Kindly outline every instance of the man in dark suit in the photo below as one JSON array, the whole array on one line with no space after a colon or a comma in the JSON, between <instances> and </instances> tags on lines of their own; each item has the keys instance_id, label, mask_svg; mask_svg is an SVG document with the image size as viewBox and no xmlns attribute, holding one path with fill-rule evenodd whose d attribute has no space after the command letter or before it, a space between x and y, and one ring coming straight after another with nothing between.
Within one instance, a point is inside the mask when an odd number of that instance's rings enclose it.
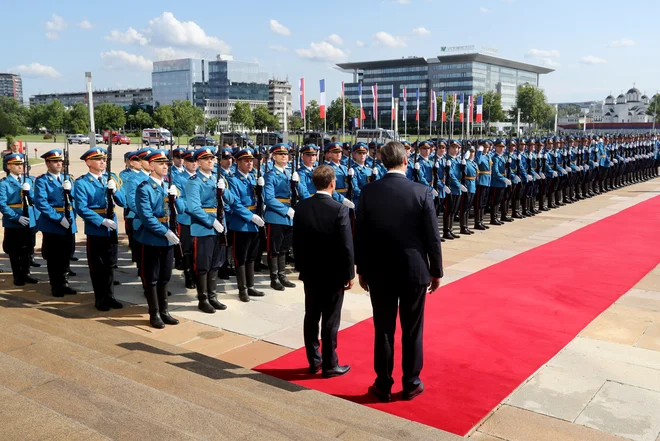
<instances>
[{"instance_id":1,"label":"man in dark suit","mask_svg":"<svg viewBox=\"0 0 660 441\"><path fill-rule=\"evenodd\" d=\"M350 366L340 366L336 355L337 337L340 322L344 291L353 288L354 269L353 242L348 210L345 206L331 199L336 187L336 176L332 167L321 165L313 171L312 180L317 190L315 195L298 203L293 220L293 244L296 267L304 284L305 301L304 338L310 373L315 374L321 369L324 379L343 375L350 370ZM322 357L319 353L319 319L321 323ZM328 264L334 269L328 271Z\"/></svg>"},{"instance_id":2,"label":"man in dark suit","mask_svg":"<svg viewBox=\"0 0 660 441\"><path fill-rule=\"evenodd\" d=\"M422 343L425 297L427 291L432 292L438 288L443 275L440 239L431 188L406 179L408 160L404 146L397 142L390 142L380 150L382 161L388 172L383 178L364 187L359 200L355 232L355 253L360 285L371 294L375 332L374 368L378 378L368 390L383 402L391 401L394 342L398 307L402 331L403 399L410 400L422 393L425 388L419 377L423 363Z\"/></svg>"}]
</instances>

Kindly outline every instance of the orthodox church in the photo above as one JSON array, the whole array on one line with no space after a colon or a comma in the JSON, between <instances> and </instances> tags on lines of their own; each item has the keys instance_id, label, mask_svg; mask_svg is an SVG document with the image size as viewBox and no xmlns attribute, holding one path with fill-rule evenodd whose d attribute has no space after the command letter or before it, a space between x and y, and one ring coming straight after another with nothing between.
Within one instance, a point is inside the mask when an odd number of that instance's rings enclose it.
<instances>
[{"instance_id":1,"label":"orthodox church","mask_svg":"<svg viewBox=\"0 0 660 441\"><path fill-rule=\"evenodd\" d=\"M652 121L652 116L646 114L651 100L647 95L641 93L640 90L633 86L625 95L622 93L615 98L610 94L605 100L600 113L596 108L591 116L594 121L606 123L647 123Z\"/></svg>"}]
</instances>

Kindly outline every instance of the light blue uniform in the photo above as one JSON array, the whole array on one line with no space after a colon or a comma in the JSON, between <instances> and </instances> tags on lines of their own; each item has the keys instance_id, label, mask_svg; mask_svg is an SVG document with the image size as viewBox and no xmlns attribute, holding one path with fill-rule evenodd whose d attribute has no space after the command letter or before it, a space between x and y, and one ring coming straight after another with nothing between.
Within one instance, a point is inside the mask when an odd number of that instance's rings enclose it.
<instances>
[{"instance_id":1,"label":"light blue uniform","mask_svg":"<svg viewBox=\"0 0 660 441\"><path fill-rule=\"evenodd\" d=\"M110 237L111 230L102 225L107 208L107 173L101 178L102 182L90 172L76 179L74 187L74 193L75 211L85 221L85 234L95 236ZM117 206L122 207L126 206L126 197L119 184L120 182L113 172L112 177L117 183L117 189L113 196L113 200ZM117 222L116 212L113 221Z\"/></svg>"},{"instance_id":2,"label":"light blue uniform","mask_svg":"<svg viewBox=\"0 0 660 441\"><path fill-rule=\"evenodd\" d=\"M145 245L165 247L171 245L169 241L165 238L165 234L169 231L169 220L170 212L168 202L167 182L158 183L152 177L140 183L137 187L135 197L136 219L140 219L140 224L134 233L134 238L140 243ZM175 206L178 213L185 209L182 199L176 198Z\"/></svg>"},{"instance_id":3,"label":"light blue uniform","mask_svg":"<svg viewBox=\"0 0 660 441\"><path fill-rule=\"evenodd\" d=\"M71 222L71 226L69 230L65 229L60 223L64 215L64 191L62 187L63 181L71 178L62 174L58 177L46 172L35 180L34 202L35 208L43 215L39 217L38 225L38 229L43 232L64 235L77 232L77 227L75 221L75 215L72 201L71 200L69 211L69 219ZM71 182L72 186L71 195L73 194L73 182Z\"/></svg>"}]
</instances>

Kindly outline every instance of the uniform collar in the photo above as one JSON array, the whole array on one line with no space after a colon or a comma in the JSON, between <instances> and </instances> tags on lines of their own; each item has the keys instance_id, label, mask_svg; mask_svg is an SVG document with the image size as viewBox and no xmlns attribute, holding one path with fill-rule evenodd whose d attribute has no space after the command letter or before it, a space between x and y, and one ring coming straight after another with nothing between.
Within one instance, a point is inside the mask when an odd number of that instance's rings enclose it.
<instances>
[{"instance_id":1,"label":"uniform collar","mask_svg":"<svg viewBox=\"0 0 660 441\"><path fill-rule=\"evenodd\" d=\"M151 179L160 186L162 187L162 185L163 181L160 179L153 177L155 176L150 176Z\"/></svg>"}]
</instances>

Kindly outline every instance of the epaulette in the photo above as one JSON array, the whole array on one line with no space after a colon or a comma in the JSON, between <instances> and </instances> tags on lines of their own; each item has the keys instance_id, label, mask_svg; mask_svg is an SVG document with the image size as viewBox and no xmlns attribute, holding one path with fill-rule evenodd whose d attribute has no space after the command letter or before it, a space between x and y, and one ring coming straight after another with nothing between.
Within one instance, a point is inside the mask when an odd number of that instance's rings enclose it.
<instances>
[{"instance_id":1,"label":"epaulette","mask_svg":"<svg viewBox=\"0 0 660 441\"><path fill-rule=\"evenodd\" d=\"M0 177L0 182L4 181L6 178L7 177L2 177L1 179Z\"/></svg>"},{"instance_id":2,"label":"epaulette","mask_svg":"<svg viewBox=\"0 0 660 441\"><path fill-rule=\"evenodd\" d=\"M141 182L140 182L137 187L137 188L141 188L143 186L147 183L148 183L149 180L145 180ZM154 184L155 186L155 183Z\"/></svg>"},{"instance_id":3,"label":"epaulette","mask_svg":"<svg viewBox=\"0 0 660 441\"><path fill-rule=\"evenodd\" d=\"M199 175L195 174L193 175L188 179L193 180L197 179L197 176Z\"/></svg>"},{"instance_id":4,"label":"epaulette","mask_svg":"<svg viewBox=\"0 0 660 441\"><path fill-rule=\"evenodd\" d=\"M78 180L82 180L84 176L85 175L83 175L79 177L75 180L77 181Z\"/></svg>"}]
</instances>

